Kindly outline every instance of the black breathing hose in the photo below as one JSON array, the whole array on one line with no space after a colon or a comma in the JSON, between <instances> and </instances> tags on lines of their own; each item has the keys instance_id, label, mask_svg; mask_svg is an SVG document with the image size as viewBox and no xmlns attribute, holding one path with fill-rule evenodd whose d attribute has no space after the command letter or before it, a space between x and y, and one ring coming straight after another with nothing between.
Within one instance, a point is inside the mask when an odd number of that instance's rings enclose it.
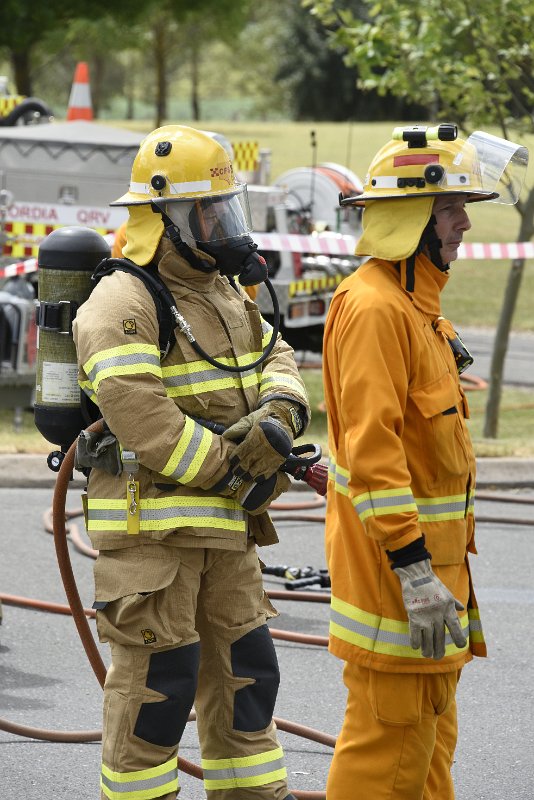
<instances>
[{"instance_id":1,"label":"black breathing hose","mask_svg":"<svg viewBox=\"0 0 534 800\"><path fill-rule=\"evenodd\" d=\"M241 373L255 368L261 364L268 356L271 352L276 342L280 325L280 311L276 293L268 277L264 282L271 297L273 304L273 330L271 338L268 344L260 357L256 360L248 364L233 366L227 365L217 361L208 354L198 343L194 337L190 327L174 306L171 310L181 332L185 335L192 346L199 355L211 365L219 369L230 372Z\"/></svg>"}]
</instances>

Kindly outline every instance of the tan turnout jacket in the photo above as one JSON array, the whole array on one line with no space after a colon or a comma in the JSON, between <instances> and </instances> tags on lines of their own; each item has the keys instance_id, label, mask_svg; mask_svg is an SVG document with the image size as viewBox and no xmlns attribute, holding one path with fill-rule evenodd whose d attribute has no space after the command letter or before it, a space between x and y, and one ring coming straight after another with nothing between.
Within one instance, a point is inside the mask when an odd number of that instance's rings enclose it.
<instances>
[{"instance_id":1,"label":"tan turnout jacket","mask_svg":"<svg viewBox=\"0 0 534 800\"><path fill-rule=\"evenodd\" d=\"M124 450L135 451L142 466L133 477L138 484L135 495L128 488L128 473L115 477L98 469L92 469L88 482L87 523L92 545L99 550L114 549L165 539L167 544L244 550L249 533L260 544L271 544L277 539L267 514L250 517L235 499L219 496L209 490L229 470L229 458L235 444L219 437L192 418L202 418L229 426L271 398L280 395L299 402L309 414L307 395L290 347L279 336L272 352L258 368L235 374L214 368L197 353L184 335L176 331L177 341L168 356L160 363L157 314L152 297L138 277L119 271L103 278L78 312L73 327L78 356L80 385L98 405L103 416ZM209 355L229 365L249 363L259 358L273 330L262 318L257 308L244 292L239 293L217 272L205 274L190 267L166 241L158 249L159 270L176 301L177 308L190 325L196 340Z\"/></svg>"}]
</instances>

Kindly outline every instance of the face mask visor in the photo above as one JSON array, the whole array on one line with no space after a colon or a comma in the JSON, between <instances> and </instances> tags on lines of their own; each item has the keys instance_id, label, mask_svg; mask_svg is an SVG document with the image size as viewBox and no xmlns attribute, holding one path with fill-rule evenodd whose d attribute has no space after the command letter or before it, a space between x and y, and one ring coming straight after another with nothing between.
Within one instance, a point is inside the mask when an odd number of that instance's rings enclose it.
<instances>
[{"instance_id":1,"label":"face mask visor","mask_svg":"<svg viewBox=\"0 0 534 800\"><path fill-rule=\"evenodd\" d=\"M466 140L465 149L474 148L480 172L480 180L482 190L489 193L497 193L497 197L490 200L496 203L510 205L517 203L525 180L528 163L528 151L525 147L481 131L476 131Z\"/></svg>"},{"instance_id":2,"label":"face mask visor","mask_svg":"<svg viewBox=\"0 0 534 800\"><path fill-rule=\"evenodd\" d=\"M188 236L196 242L204 244L238 238L248 235L252 228L250 211L246 186L242 185L234 192L220 196L212 196L195 199L179 200L166 204L166 212L183 236Z\"/></svg>"}]
</instances>

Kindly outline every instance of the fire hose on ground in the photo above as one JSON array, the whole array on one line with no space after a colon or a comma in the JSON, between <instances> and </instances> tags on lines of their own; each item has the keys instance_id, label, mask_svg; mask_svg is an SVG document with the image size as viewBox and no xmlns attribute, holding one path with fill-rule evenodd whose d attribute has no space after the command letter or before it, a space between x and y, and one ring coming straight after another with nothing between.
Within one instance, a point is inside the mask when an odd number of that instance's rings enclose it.
<instances>
[{"instance_id":1,"label":"fire hose on ground","mask_svg":"<svg viewBox=\"0 0 534 800\"><path fill-rule=\"evenodd\" d=\"M76 549L83 554L95 559L98 553L84 543L75 525L67 530L66 521L81 515L83 510L65 511L66 494L73 469L75 442L66 454L59 472L52 510L44 514L45 530L53 533L57 558L69 605L41 601L12 595L0 594L0 599L7 605L23 606L54 613L72 615L91 667L102 687L104 683L106 671L87 620L96 616L94 610L83 608L73 573L67 541L68 533ZM56 731L20 725L0 718L0 729L21 736L55 742L71 743L101 741L102 731ZM272 503L273 520L290 519L305 521L324 522L324 514L306 515L289 513L324 506L324 498L318 495L310 502L296 503ZM335 737L318 730L283 719L275 717L274 721L279 729L330 747L335 747ZM330 597L328 593L271 590L267 593L271 599L329 603ZM276 639L326 647L328 643L327 637L307 635L271 628L271 635ZM482 500L533 505L534 497L479 491L476 496ZM505 519L494 517L477 516L478 522L526 525L533 525L532 519L513 518ZM178 756L178 767L185 773L202 780L202 771L199 766ZM325 792L292 790L298 800L324 800ZM284 567L271 569L270 574L283 576ZM329 586L325 575L320 574L321 586ZM196 715L192 712L188 720L195 721Z\"/></svg>"},{"instance_id":2,"label":"fire hose on ground","mask_svg":"<svg viewBox=\"0 0 534 800\"><path fill-rule=\"evenodd\" d=\"M104 685L106 670L88 623L88 617L94 616L92 609L83 609L70 560L67 538L65 505L69 482L73 471L76 442L74 442L65 455L58 474L52 509L52 525L57 559L69 605L52 604L4 595L0 596L8 604L18 605L22 603L33 608L72 615L88 659L100 685ZM101 739L101 731L87 731L71 732L51 731L19 725L0 718L0 729L22 736L58 742L80 742L97 741ZM279 729L334 748L336 739L332 735L275 716L274 721ZM273 637L303 643L327 646L327 637L307 636L302 634L273 630ZM185 773L199 779L203 777L201 767L178 756L178 767ZM293 790L293 794L300 800L325 800L325 792ZM273 593L268 596L284 594L284 599L305 599L304 595L309 594L317 601L316 593ZM92 549L85 546L86 554L94 557ZM325 593L321 602L329 602L330 596ZM98 429L99 423L95 423L88 430ZM189 721L196 719L195 713L190 713ZM77 516L78 512L71 513L70 517ZM325 499L320 498L321 505Z\"/></svg>"}]
</instances>

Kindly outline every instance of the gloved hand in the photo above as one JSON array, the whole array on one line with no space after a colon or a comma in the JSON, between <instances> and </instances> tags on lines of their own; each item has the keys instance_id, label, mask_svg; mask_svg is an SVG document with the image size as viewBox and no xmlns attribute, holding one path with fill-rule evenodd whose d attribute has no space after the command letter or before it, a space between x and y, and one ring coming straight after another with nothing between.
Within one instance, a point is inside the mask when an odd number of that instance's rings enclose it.
<instances>
[{"instance_id":1,"label":"gloved hand","mask_svg":"<svg viewBox=\"0 0 534 800\"><path fill-rule=\"evenodd\" d=\"M223 438L233 440L244 439L236 448L230 463L237 475L254 480L267 479L276 472L289 455L293 444L293 437L298 431L299 419L298 406L288 401L279 401L273 400L246 416L230 427L223 434Z\"/></svg>"},{"instance_id":2,"label":"gloved hand","mask_svg":"<svg viewBox=\"0 0 534 800\"><path fill-rule=\"evenodd\" d=\"M261 483L249 482L244 483L241 489L237 491L236 498L241 505L252 515L256 515L260 514L268 508L272 502L278 498L280 494L288 490L291 485L291 481L287 474L283 472L277 472L269 478Z\"/></svg>"},{"instance_id":3,"label":"gloved hand","mask_svg":"<svg viewBox=\"0 0 534 800\"><path fill-rule=\"evenodd\" d=\"M445 625L449 630L454 644L460 648L465 647L467 641L462 630L458 616L456 612L464 607L435 575L431 567L430 560L426 559L403 567L393 568L401 581L402 598L408 615L410 634L410 642L413 649L421 648L423 657L439 660L445 656Z\"/></svg>"}]
</instances>

